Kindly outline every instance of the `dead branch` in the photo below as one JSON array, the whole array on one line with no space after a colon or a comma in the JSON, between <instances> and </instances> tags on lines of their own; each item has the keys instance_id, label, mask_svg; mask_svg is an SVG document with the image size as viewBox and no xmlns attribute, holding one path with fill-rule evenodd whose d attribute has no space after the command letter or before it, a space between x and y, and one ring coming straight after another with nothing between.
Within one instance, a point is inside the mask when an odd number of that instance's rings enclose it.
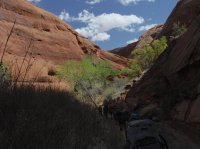
<instances>
[{"instance_id":1,"label":"dead branch","mask_svg":"<svg viewBox=\"0 0 200 149\"><path fill-rule=\"evenodd\" d=\"M9 40L14 30L14 29L16 22L16 18L14 22L14 23L8 36L6 40L6 43L4 48L3 51L0 62L0 65L2 65L4 56L6 51Z\"/></svg>"}]
</instances>

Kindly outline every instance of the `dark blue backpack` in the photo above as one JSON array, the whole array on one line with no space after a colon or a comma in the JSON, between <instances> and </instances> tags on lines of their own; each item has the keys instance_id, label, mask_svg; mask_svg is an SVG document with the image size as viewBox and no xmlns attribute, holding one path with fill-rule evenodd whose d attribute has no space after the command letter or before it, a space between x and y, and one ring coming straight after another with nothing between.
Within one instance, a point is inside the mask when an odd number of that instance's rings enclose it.
<instances>
[{"instance_id":1,"label":"dark blue backpack","mask_svg":"<svg viewBox=\"0 0 200 149\"><path fill-rule=\"evenodd\" d=\"M159 134L159 133L153 121L151 120L145 119L147 120L134 120L129 122L127 130L127 142L125 148L128 149L168 149L166 142Z\"/></svg>"}]
</instances>

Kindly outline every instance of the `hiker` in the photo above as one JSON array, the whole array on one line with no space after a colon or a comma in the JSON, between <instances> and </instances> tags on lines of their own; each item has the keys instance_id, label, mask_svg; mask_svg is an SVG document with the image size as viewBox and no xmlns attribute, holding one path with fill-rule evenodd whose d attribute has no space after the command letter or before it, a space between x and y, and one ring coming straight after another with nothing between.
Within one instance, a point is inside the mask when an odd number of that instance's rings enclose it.
<instances>
[{"instance_id":1,"label":"hiker","mask_svg":"<svg viewBox=\"0 0 200 149\"><path fill-rule=\"evenodd\" d=\"M141 119L134 119L136 118L134 113L133 117L135 117L135 118L129 122L128 127L126 131L127 138L126 139L126 143L124 147L124 149L133 149L131 148L138 149L168 149L168 147L166 142L164 139L159 133L153 121L149 119L139 120Z\"/></svg>"},{"instance_id":2,"label":"hiker","mask_svg":"<svg viewBox=\"0 0 200 149\"><path fill-rule=\"evenodd\" d=\"M116 101L114 100L110 100L108 106L108 114L110 115L111 119L114 119L115 120L116 107L117 105L116 106Z\"/></svg>"},{"instance_id":3,"label":"hiker","mask_svg":"<svg viewBox=\"0 0 200 149\"><path fill-rule=\"evenodd\" d=\"M101 117L102 115L103 117L103 106L101 105L99 106L98 107L98 111Z\"/></svg>"},{"instance_id":4,"label":"hiker","mask_svg":"<svg viewBox=\"0 0 200 149\"><path fill-rule=\"evenodd\" d=\"M119 126L121 131L126 129L126 125L129 119L129 112L128 111L124 109L123 111L118 111L116 114Z\"/></svg>"},{"instance_id":5,"label":"hiker","mask_svg":"<svg viewBox=\"0 0 200 149\"><path fill-rule=\"evenodd\" d=\"M119 104L115 101L114 102L114 103L112 107L113 114L113 118L115 121L119 121L118 120L117 114L119 113L120 110L121 112L121 108Z\"/></svg>"},{"instance_id":6,"label":"hiker","mask_svg":"<svg viewBox=\"0 0 200 149\"><path fill-rule=\"evenodd\" d=\"M104 100L103 107L103 114L107 119L108 117L108 101L106 100Z\"/></svg>"},{"instance_id":7,"label":"hiker","mask_svg":"<svg viewBox=\"0 0 200 149\"><path fill-rule=\"evenodd\" d=\"M113 117L114 112L113 114L113 109L112 105L109 104L108 109L108 116L109 114L111 119L113 119L114 115Z\"/></svg>"}]
</instances>

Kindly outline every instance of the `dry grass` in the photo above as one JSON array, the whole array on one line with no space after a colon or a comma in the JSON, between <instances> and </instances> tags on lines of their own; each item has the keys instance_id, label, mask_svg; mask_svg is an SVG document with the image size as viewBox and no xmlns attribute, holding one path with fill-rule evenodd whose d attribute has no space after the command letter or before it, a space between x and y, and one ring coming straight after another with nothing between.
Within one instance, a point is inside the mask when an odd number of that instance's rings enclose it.
<instances>
[{"instance_id":1,"label":"dry grass","mask_svg":"<svg viewBox=\"0 0 200 149\"><path fill-rule=\"evenodd\" d=\"M0 148L5 149L37 148L38 149L79 149L94 148L95 145L98 148L110 148L113 146L118 146L122 137L121 136L117 128L115 129L110 122L106 122L99 116L94 108L88 105L81 103L68 93L63 91L57 91L50 88L41 89L25 85L27 86L11 87L2 87L0 91Z\"/></svg>"}]
</instances>

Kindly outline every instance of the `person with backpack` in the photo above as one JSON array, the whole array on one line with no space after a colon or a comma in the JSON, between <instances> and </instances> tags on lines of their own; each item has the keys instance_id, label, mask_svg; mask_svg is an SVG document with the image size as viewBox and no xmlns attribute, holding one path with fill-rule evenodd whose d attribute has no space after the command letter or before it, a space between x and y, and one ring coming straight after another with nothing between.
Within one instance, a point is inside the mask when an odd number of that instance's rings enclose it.
<instances>
[{"instance_id":1,"label":"person with backpack","mask_svg":"<svg viewBox=\"0 0 200 149\"><path fill-rule=\"evenodd\" d=\"M107 120L108 116L108 101L106 100L104 100L103 107L103 114L106 118Z\"/></svg>"},{"instance_id":2,"label":"person with backpack","mask_svg":"<svg viewBox=\"0 0 200 149\"><path fill-rule=\"evenodd\" d=\"M139 120L139 116L136 112L132 112L130 115L129 120L129 122L136 120Z\"/></svg>"},{"instance_id":3,"label":"person with backpack","mask_svg":"<svg viewBox=\"0 0 200 149\"><path fill-rule=\"evenodd\" d=\"M101 105L97 107L98 113L101 115L99 116L103 116L103 106Z\"/></svg>"},{"instance_id":4,"label":"person with backpack","mask_svg":"<svg viewBox=\"0 0 200 149\"><path fill-rule=\"evenodd\" d=\"M118 122L119 128L120 126L120 131L127 129L126 128L126 123L128 119L127 118L128 113L125 111L117 111L116 113L116 117L118 118L116 118Z\"/></svg>"}]
</instances>

